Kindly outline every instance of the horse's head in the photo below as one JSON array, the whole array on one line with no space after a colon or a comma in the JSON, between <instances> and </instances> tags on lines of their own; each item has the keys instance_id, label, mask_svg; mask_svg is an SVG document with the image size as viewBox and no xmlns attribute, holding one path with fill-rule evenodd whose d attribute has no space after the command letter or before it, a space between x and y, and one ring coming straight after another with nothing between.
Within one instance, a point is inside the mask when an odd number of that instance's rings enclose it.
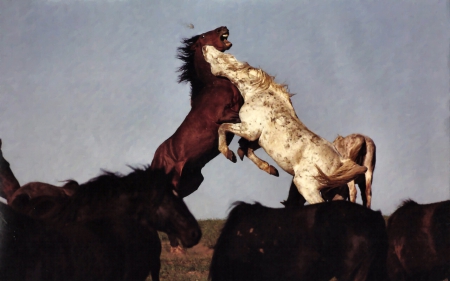
<instances>
[{"instance_id":1,"label":"horse's head","mask_svg":"<svg viewBox=\"0 0 450 281\"><path fill-rule=\"evenodd\" d=\"M162 200L156 211L157 221L157 229L166 233L169 235L173 235L179 238L182 244L186 247L192 247L198 243L202 235L200 228L197 221L191 213L182 198L175 191L168 187L165 187L162 196Z\"/></svg>"},{"instance_id":2,"label":"horse's head","mask_svg":"<svg viewBox=\"0 0 450 281\"><path fill-rule=\"evenodd\" d=\"M218 78L211 74L210 67L203 57L202 48L207 45L213 46L218 50L223 52L231 48L232 44L228 39L229 31L227 27L223 26L193 37L182 40L183 45L178 48L178 53L177 57L185 63L178 69L179 74L178 82L189 82L191 85L191 96L193 97L200 92L201 89L207 84Z\"/></svg>"},{"instance_id":3,"label":"horse's head","mask_svg":"<svg viewBox=\"0 0 450 281\"><path fill-rule=\"evenodd\" d=\"M150 198L140 198L146 202L145 206L148 206L145 216L149 224L158 230L167 233L168 235L175 236L180 239L181 243L186 247L192 247L198 243L202 234L198 222L192 214L183 200L172 188L170 181L170 177L167 176L163 170L146 170L148 183L152 187L148 186L145 190ZM150 199L153 204L147 204Z\"/></svg>"},{"instance_id":4,"label":"horse's head","mask_svg":"<svg viewBox=\"0 0 450 281\"><path fill-rule=\"evenodd\" d=\"M214 46L218 50L223 52L231 48L232 44L229 40L228 42L229 31L227 27L223 26L197 36L196 35L197 39L190 45L190 50L195 52L195 51L199 50L200 52L202 47L207 45Z\"/></svg>"},{"instance_id":5,"label":"horse's head","mask_svg":"<svg viewBox=\"0 0 450 281\"><path fill-rule=\"evenodd\" d=\"M202 49L204 58L210 65L211 72L216 76L221 76L229 79L232 83L238 87L244 98L251 88L259 87L262 89L267 89L272 78L259 69L251 67L248 63L237 60L233 55L224 53L211 46L204 46Z\"/></svg>"}]
</instances>

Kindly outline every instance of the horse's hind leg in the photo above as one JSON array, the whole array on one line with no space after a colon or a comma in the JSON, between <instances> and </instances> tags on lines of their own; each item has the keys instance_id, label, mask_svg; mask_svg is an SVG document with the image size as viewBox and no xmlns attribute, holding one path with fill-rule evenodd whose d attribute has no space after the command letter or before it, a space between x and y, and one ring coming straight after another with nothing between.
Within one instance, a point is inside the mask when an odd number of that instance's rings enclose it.
<instances>
[{"instance_id":1,"label":"horse's hind leg","mask_svg":"<svg viewBox=\"0 0 450 281\"><path fill-rule=\"evenodd\" d=\"M290 187L288 196L287 200L280 202L282 204L286 207L290 207L303 206L306 202L305 198L300 194L296 186L292 180Z\"/></svg>"},{"instance_id":2,"label":"horse's hind leg","mask_svg":"<svg viewBox=\"0 0 450 281\"><path fill-rule=\"evenodd\" d=\"M318 186L317 181L311 176L301 176L296 171L293 181L301 195L303 195L303 196L308 203L313 204L324 202L324 200L321 196L321 195L319 191L320 186Z\"/></svg>"},{"instance_id":3,"label":"horse's hind leg","mask_svg":"<svg viewBox=\"0 0 450 281\"><path fill-rule=\"evenodd\" d=\"M355 186L355 181L353 180L347 183L349 190L349 196L350 202L351 202L355 203L356 202L357 190Z\"/></svg>"},{"instance_id":4,"label":"horse's hind leg","mask_svg":"<svg viewBox=\"0 0 450 281\"><path fill-rule=\"evenodd\" d=\"M371 188L372 178L372 172L368 170L365 174L364 177L364 179L359 182L358 185L360 189L363 202L363 205L367 207L367 208L371 208L371 202L372 192Z\"/></svg>"}]
</instances>

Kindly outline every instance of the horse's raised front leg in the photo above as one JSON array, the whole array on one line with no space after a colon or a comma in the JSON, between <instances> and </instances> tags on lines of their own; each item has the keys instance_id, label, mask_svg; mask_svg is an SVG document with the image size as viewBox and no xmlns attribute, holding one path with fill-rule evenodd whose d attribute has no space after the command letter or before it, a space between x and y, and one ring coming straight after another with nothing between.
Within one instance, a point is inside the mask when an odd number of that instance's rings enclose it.
<instances>
[{"instance_id":1,"label":"horse's raised front leg","mask_svg":"<svg viewBox=\"0 0 450 281\"><path fill-rule=\"evenodd\" d=\"M219 145L218 147L220 152L231 161L235 163L236 161L236 157L232 151L229 148L226 142L226 132L229 132L244 138L251 141L258 139L261 133L258 128L250 128L246 122L235 124L225 123L220 126L218 130L219 140Z\"/></svg>"},{"instance_id":2,"label":"horse's raised front leg","mask_svg":"<svg viewBox=\"0 0 450 281\"><path fill-rule=\"evenodd\" d=\"M259 158L254 152L256 150L262 147L259 145L257 139L256 141L252 141L250 142L244 138L241 138L238 142L240 146L238 150L238 154L241 160L243 160L243 157L246 156L259 168L264 171L268 173L277 177L279 176L278 170L267 162Z\"/></svg>"}]
</instances>

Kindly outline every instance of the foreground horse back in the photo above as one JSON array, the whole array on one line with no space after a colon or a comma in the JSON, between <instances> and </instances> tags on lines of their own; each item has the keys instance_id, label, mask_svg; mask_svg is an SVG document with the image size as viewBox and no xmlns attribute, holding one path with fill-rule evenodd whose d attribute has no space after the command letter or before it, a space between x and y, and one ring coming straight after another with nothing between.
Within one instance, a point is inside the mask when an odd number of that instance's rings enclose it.
<instances>
[{"instance_id":1,"label":"foreground horse back","mask_svg":"<svg viewBox=\"0 0 450 281\"><path fill-rule=\"evenodd\" d=\"M333 277L343 280L386 280L386 258L387 240L384 220L380 212L373 211L359 205L344 201L335 201L326 203L309 205L304 207L274 209L265 207L259 204L238 203L231 211L215 247L210 269L210 280L214 281L229 280L329 280Z\"/></svg>"},{"instance_id":2,"label":"foreground horse back","mask_svg":"<svg viewBox=\"0 0 450 281\"><path fill-rule=\"evenodd\" d=\"M213 74L227 78L237 86L244 99L244 104L240 110L239 115L242 123L234 124L224 123L219 128L219 150L229 159L236 162L234 154L229 148L225 140L226 133L230 132L245 138L250 141L258 140L259 144L276 163L287 172L294 176L294 182L299 191L309 203L318 203L324 201L320 194L321 188L342 186L354 179L359 175L365 173L367 168L358 165L352 160L341 157L332 144L311 131L298 119L290 99L290 95L285 86L276 84L270 76L262 70L254 68L246 63L239 62L231 55L220 52L211 46L203 47L205 59L211 64L211 70Z\"/></svg>"},{"instance_id":3,"label":"foreground horse back","mask_svg":"<svg viewBox=\"0 0 450 281\"><path fill-rule=\"evenodd\" d=\"M2 140L0 138L0 196L4 198L8 201L16 190L18 190L20 187L19 183L10 168L10 164L9 163L3 156L3 154L1 148L2 144Z\"/></svg>"},{"instance_id":4,"label":"foreground horse back","mask_svg":"<svg viewBox=\"0 0 450 281\"><path fill-rule=\"evenodd\" d=\"M391 215L388 221L387 230L389 239L388 262L388 270L391 281L420 280L435 281L439 281L450 278L450 201L446 201L430 204L421 205L413 201L407 201Z\"/></svg>"}]
</instances>

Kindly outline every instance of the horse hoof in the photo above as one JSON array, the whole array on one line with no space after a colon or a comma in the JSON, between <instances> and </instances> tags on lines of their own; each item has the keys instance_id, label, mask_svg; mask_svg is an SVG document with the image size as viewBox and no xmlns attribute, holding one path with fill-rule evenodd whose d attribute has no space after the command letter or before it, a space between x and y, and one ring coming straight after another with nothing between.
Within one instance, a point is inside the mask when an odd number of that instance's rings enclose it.
<instances>
[{"instance_id":1,"label":"horse hoof","mask_svg":"<svg viewBox=\"0 0 450 281\"><path fill-rule=\"evenodd\" d=\"M245 153L242 148L239 147L237 152L241 161L243 161L243 159L245 155Z\"/></svg>"},{"instance_id":2,"label":"horse hoof","mask_svg":"<svg viewBox=\"0 0 450 281\"><path fill-rule=\"evenodd\" d=\"M275 167L271 166L269 168L270 171L269 172L270 174L275 176L278 177L279 177L279 173L277 169Z\"/></svg>"},{"instance_id":3,"label":"horse hoof","mask_svg":"<svg viewBox=\"0 0 450 281\"><path fill-rule=\"evenodd\" d=\"M227 154L227 158L234 163L238 162L237 161L235 154L232 152L234 151L228 150Z\"/></svg>"}]
</instances>

